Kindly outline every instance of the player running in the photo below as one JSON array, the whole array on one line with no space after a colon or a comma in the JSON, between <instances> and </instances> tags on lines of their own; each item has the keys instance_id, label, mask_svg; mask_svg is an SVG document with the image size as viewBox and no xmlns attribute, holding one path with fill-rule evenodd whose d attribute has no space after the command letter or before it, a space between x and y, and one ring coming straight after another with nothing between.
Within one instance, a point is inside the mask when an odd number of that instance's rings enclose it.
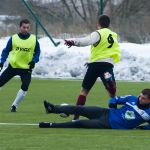
<instances>
[{"instance_id":1,"label":"player running","mask_svg":"<svg viewBox=\"0 0 150 150\"><path fill-rule=\"evenodd\" d=\"M110 19L107 15L103 15L99 17L98 24L98 30L97 30L93 32L88 36L83 38L79 38L67 40L65 40L65 45L70 46L68 47L75 46L86 46L91 45L91 54L89 62L87 66L88 68L83 80L82 85L82 87L80 91L80 95L79 95L77 100L76 105L84 105L86 101L86 98L91 89L96 81L98 77L100 77L105 87L108 92L110 97L115 97L116 93L116 84L113 69L115 63L119 62L120 58L120 49L119 44L117 40L117 35L115 32L111 31L109 27L110 25ZM74 116L74 120L78 119L78 116Z\"/></svg>"},{"instance_id":2,"label":"player running","mask_svg":"<svg viewBox=\"0 0 150 150\"><path fill-rule=\"evenodd\" d=\"M22 84L21 83L21 88L20 88L14 101L12 104L11 108L11 112L16 112L16 110L19 104L23 99L26 96L31 79L32 70L35 66L35 62L36 64L39 60L40 52L40 48L39 43L36 38L36 36L29 33L30 29L30 24L29 20L25 19L24 19L20 21L20 33L13 35L8 41L6 48L4 48L1 55L0 64L0 72L2 69L4 64L9 54L9 64L8 66L1 75L0 78L0 87L4 86L7 82L15 76L18 75L20 76Z\"/></svg>"}]
</instances>

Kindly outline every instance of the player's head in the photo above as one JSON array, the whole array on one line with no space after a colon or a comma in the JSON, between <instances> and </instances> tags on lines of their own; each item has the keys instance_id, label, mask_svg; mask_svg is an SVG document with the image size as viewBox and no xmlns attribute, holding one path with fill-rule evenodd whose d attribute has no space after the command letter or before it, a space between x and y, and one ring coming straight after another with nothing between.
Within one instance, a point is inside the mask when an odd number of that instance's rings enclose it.
<instances>
[{"instance_id":1,"label":"player's head","mask_svg":"<svg viewBox=\"0 0 150 150\"><path fill-rule=\"evenodd\" d=\"M23 34L27 34L29 32L30 28L30 21L28 19L24 19L20 21L20 32Z\"/></svg>"},{"instance_id":2,"label":"player's head","mask_svg":"<svg viewBox=\"0 0 150 150\"><path fill-rule=\"evenodd\" d=\"M102 29L103 28L108 28L110 24L110 18L106 15L100 15L98 21L98 22Z\"/></svg>"},{"instance_id":3,"label":"player's head","mask_svg":"<svg viewBox=\"0 0 150 150\"><path fill-rule=\"evenodd\" d=\"M143 89L141 92L141 93L139 97L140 104L149 104L150 102L150 89L146 88L148 89Z\"/></svg>"}]
</instances>

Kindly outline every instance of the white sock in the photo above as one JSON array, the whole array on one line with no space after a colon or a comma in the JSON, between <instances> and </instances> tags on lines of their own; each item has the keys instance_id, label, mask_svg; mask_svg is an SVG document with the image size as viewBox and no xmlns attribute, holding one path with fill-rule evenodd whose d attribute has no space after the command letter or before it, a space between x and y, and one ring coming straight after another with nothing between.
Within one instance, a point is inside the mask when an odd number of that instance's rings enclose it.
<instances>
[{"instance_id":1,"label":"white sock","mask_svg":"<svg viewBox=\"0 0 150 150\"><path fill-rule=\"evenodd\" d=\"M27 91L23 91L21 88L18 92L16 97L12 105L16 106L17 108L18 105L23 99L26 95L27 93Z\"/></svg>"}]
</instances>

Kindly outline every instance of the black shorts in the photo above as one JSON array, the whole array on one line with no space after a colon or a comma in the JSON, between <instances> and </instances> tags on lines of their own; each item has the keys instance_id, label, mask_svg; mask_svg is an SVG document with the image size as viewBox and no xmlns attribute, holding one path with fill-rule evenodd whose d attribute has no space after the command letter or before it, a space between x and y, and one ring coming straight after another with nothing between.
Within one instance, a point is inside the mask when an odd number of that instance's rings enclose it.
<instances>
[{"instance_id":1,"label":"black shorts","mask_svg":"<svg viewBox=\"0 0 150 150\"><path fill-rule=\"evenodd\" d=\"M0 78L0 87L1 87L7 83L10 79L17 75L19 75L21 79L22 83L21 88L23 91L27 91L30 83L31 82L31 78L32 70L28 69L24 69L12 68L10 64L4 71L1 75Z\"/></svg>"},{"instance_id":2,"label":"black shorts","mask_svg":"<svg viewBox=\"0 0 150 150\"><path fill-rule=\"evenodd\" d=\"M105 87L107 83L108 81L109 83L108 77L107 79L107 75L109 75L111 79L111 80L115 82L114 74L113 71L113 67L114 67L111 63L103 62L93 62L95 63L90 63L88 64L88 68L83 80L82 85L83 88L89 91L93 86L98 77L100 77Z\"/></svg>"}]
</instances>

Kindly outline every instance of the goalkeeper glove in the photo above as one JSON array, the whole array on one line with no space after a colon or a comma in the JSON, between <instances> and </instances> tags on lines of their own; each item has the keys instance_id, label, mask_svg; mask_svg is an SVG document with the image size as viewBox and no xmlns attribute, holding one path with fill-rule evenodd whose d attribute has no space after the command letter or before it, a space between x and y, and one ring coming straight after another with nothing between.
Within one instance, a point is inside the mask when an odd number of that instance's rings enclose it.
<instances>
[{"instance_id":1,"label":"goalkeeper glove","mask_svg":"<svg viewBox=\"0 0 150 150\"><path fill-rule=\"evenodd\" d=\"M117 109L117 102L116 98L111 98L109 101L109 108L113 108Z\"/></svg>"},{"instance_id":2,"label":"goalkeeper glove","mask_svg":"<svg viewBox=\"0 0 150 150\"><path fill-rule=\"evenodd\" d=\"M28 63L29 67L29 69L33 69L35 67L35 63L36 62L32 61Z\"/></svg>"},{"instance_id":3,"label":"goalkeeper glove","mask_svg":"<svg viewBox=\"0 0 150 150\"><path fill-rule=\"evenodd\" d=\"M65 40L65 43L63 43L67 46L68 46L69 49L70 47L75 45L74 41L72 40Z\"/></svg>"}]
</instances>

